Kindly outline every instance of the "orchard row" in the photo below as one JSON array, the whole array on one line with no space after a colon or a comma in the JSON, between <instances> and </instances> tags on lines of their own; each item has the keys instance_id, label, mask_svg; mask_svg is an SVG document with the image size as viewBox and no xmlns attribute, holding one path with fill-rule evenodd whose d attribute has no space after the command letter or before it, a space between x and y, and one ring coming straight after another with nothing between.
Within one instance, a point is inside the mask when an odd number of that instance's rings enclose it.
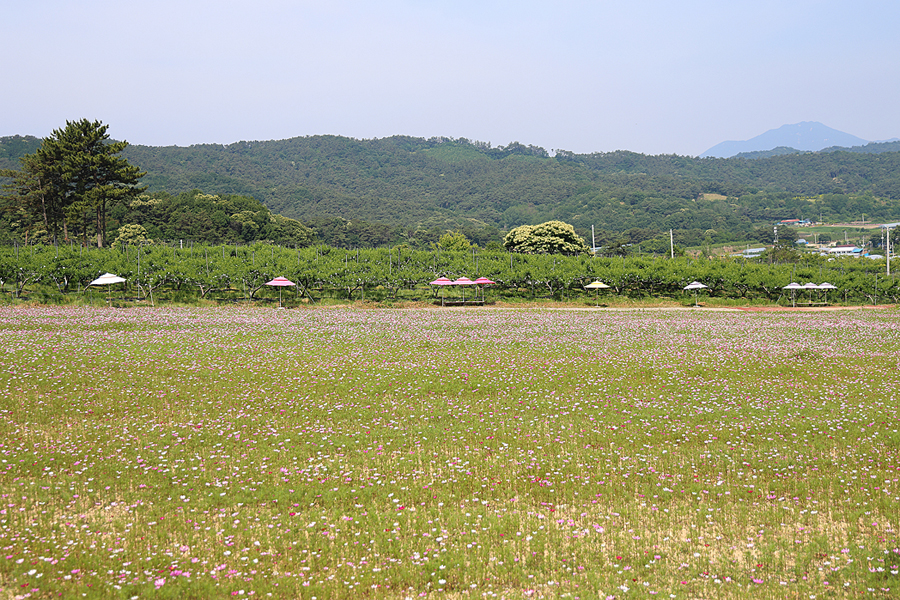
<instances>
[{"instance_id":1,"label":"orchard row","mask_svg":"<svg viewBox=\"0 0 900 600\"><path fill-rule=\"evenodd\" d=\"M171 247L154 245L93 250L75 246L0 247L0 287L13 298L27 297L40 302L56 302L83 292L96 277L109 271L127 279L124 290L116 290L135 299L193 301L200 299L223 301L274 299L279 294L264 284L281 275L298 284L295 292L288 292L288 302L336 299L390 302L398 300L428 301L439 298L441 294L473 297L473 291L451 288L442 291L428 283L439 277L486 277L497 283L488 289L487 299L551 299L559 301L594 301L597 296L583 286L598 279L610 286L603 294L628 298L686 298L683 287L697 280L709 287L701 293L713 298L787 303L792 301L784 286L791 282L833 283L837 288L826 298L822 292L801 292L800 300L859 303L896 303L900 297L900 289L895 278L887 276L884 261L809 257L792 264L770 264L741 259L654 258L650 257L605 258L588 256L532 255L483 250L455 252L414 250L407 247L349 250L321 246L297 249L260 244L252 246L207 246Z\"/></svg>"}]
</instances>

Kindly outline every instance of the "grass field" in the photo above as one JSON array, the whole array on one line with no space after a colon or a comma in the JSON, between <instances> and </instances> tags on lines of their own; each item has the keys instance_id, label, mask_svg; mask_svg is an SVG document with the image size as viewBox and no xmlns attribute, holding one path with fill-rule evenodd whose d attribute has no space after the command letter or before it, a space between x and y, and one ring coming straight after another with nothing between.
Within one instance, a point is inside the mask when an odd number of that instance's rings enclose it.
<instances>
[{"instance_id":1,"label":"grass field","mask_svg":"<svg viewBox=\"0 0 900 600\"><path fill-rule=\"evenodd\" d=\"M815 313L704 313L691 311L413 310L132 309L38 308L0 310L0 598L173 598L264 597L289 598L827 598L897 596L900 589L900 408L900 313L894 310Z\"/></svg>"}]
</instances>

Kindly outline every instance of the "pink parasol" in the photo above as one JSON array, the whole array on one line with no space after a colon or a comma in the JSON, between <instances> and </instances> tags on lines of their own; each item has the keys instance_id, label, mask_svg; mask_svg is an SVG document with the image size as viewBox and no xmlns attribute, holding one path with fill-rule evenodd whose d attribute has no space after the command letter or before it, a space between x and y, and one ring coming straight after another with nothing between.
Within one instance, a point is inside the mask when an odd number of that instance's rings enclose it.
<instances>
[{"instance_id":1,"label":"pink parasol","mask_svg":"<svg viewBox=\"0 0 900 600\"><path fill-rule=\"evenodd\" d=\"M293 286L297 285L284 277L276 277L276 278L266 283L266 285L280 288L279 289L279 308L282 308L282 293L281 288L288 286Z\"/></svg>"},{"instance_id":2,"label":"pink parasol","mask_svg":"<svg viewBox=\"0 0 900 600\"><path fill-rule=\"evenodd\" d=\"M278 287L291 286L297 285L284 277L276 277L276 278L266 283L266 285Z\"/></svg>"},{"instance_id":3,"label":"pink parasol","mask_svg":"<svg viewBox=\"0 0 900 600\"><path fill-rule=\"evenodd\" d=\"M442 286L441 292L441 296L442 306L444 305L444 301L443 286L454 285L454 282L449 279L445 277L440 277L434 281L430 282L430 285Z\"/></svg>"},{"instance_id":4,"label":"pink parasol","mask_svg":"<svg viewBox=\"0 0 900 600\"><path fill-rule=\"evenodd\" d=\"M470 279L466 277L461 277L453 282L453 285L465 286L470 285L475 285L475 282ZM463 291L463 303L465 303L465 295Z\"/></svg>"},{"instance_id":5,"label":"pink parasol","mask_svg":"<svg viewBox=\"0 0 900 600\"><path fill-rule=\"evenodd\" d=\"M429 283L432 285L443 286L448 285L454 285L454 282L449 279L445 277L441 277Z\"/></svg>"},{"instance_id":6,"label":"pink parasol","mask_svg":"<svg viewBox=\"0 0 900 600\"><path fill-rule=\"evenodd\" d=\"M482 302L484 302L484 285L492 285L497 283L485 277L479 277L474 283L482 286Z\"/></svg>"}]
</instances>

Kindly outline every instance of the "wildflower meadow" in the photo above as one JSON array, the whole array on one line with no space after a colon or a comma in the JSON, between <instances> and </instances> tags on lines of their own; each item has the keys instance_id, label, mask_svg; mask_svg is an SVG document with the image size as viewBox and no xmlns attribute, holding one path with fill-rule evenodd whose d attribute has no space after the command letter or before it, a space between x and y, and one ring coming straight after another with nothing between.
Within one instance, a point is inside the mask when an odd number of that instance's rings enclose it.
<instances>
[{"instance_id":1,"label":"wildflower meadow","mask_svg":"<svg viewBox=\"0 0 900 600\"><path fill-rule=\"evenodd\" d=\"M900 314L895 309L800 313L503 309L422 309L100 308L0 308L0 598L576 598L836 598L897 596L900 589L900 409Z\"/></svg>"}]
</instances>

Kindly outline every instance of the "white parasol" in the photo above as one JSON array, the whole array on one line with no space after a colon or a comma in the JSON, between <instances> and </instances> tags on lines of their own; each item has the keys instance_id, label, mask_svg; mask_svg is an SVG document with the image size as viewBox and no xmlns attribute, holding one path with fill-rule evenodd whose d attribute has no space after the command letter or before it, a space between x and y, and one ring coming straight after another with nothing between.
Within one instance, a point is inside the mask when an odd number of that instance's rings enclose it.
<instances>
[{"instance_id":1,"label":"white parasol","mask_svg":"<svg viewBox=\"0 0 900 600\"><path fill-rule=\"evenodd\" d=\"M107 272L91 282L90 282L89 286L94 285L105 285L110 286L117 283L124 283L126 279L116 275ZM111 288L108 288L108 301L111 302Z\"/></svg>"},{"instance_id":2,"label":"white parasol","mask_svg":"<svg viewBox=\"0 0 900 600\"><path fill-rule=\"evenodd\" d=\"M707 288L709 287L697 281L694 281L689 284L683 288L686 291L694 291L695 306L699 306L697 300L697 290Z\"/></svg>"},{"instance_id":3,"label":"white parasol","mask_svg":"<svg viewBox=\"0 0 900 600\"><path fill-rule=\"evenodd\" d=\"M791 290L792 308L796 306L795 298L795 294L796 290L805 288L801 285L795 282L792 282L782 288L783 289Z\"/></svg>"},{"instance_id":4,"label":"white parasol","mask_svg":"<svg viewBox=\"0 0 900 600\"><path fill-rule=\"evenodd\" d=\"M827 305L827 294L828 290L833 290L838 288L832 284L828 282L824 282L818 286L818 290L819 289L823 291L823 299Z\"/></svg>"},{"instance_id":5,"label":"white parasol","mask_svg":"<svg viewBox=\"0 0 900 600\"><path fill-rule=\"evenodd\" d=\"M96 279L92 281L89 285L109 285L117 283L122 283L126 281L126 279L111 273L105 273Z\"/></svg>"}]
</instances>

